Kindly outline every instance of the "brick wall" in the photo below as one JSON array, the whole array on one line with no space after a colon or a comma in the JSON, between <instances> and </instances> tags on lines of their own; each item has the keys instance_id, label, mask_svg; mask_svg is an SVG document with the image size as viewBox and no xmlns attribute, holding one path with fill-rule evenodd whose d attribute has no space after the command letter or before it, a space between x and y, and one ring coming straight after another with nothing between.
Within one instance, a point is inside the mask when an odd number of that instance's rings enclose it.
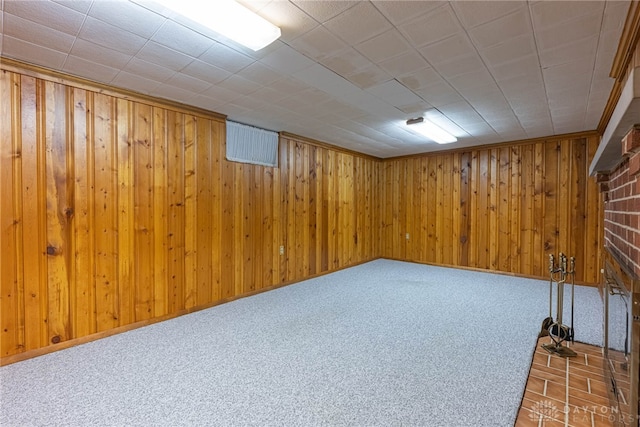
<instances>
[{"instance_id":1,"label":"brick wall","mask_svg":"<svg viewBox=\"0 0 640 427\"><path fill-rule=\"evenodd\" d=\"M640 276L640 129L634 127L622 141L622 152L625 158L620 165L604 179L600 177L601 189L606 193L605 212L605 244L619 259L623 263L638 276Z\"/></svg>"}]
</instances>

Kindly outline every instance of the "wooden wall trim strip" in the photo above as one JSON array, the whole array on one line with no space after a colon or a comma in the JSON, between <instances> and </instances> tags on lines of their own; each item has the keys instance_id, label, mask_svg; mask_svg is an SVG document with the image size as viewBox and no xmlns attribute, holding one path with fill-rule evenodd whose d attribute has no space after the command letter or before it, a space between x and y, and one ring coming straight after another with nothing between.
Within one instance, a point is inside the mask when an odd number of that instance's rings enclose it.
<instances>
[{"instance_id":1,"label":"wooden wall trim strip","mask_svg":"<svg viewBox=\"0 0 640 427\"><path fill-rule=\"evenodd\" d=\"M124 89L83 78L63 73L40 66L20 61L0 55L0 69L18 73L39 79L61 84L68 85L102 94L113 96L118 98L147 104L151 106L173 109L177 111L188 113L224 122L226 119L226 115L212 111L165 99L151 96L130 90Z\"/></svg>"}]
</instances>

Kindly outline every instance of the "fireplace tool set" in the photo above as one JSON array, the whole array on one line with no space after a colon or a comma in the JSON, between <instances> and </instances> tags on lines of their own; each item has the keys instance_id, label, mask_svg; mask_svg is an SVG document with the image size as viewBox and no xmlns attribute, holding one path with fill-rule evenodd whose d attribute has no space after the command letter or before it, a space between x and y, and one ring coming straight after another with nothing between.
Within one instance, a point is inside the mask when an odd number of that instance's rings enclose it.
<instances>
[{"instance_id":1,"label":"fireplace tool set","mask_svg":"<svg viewBox=\"0 0 640 427\"><path fill-rule=\"evenodd\" d=\"M549 294L549 316L543 320L541 331L538 337L549 336L552 341L541 346L550 353L563 357L573 357L577 355L574 351L563 345L565 341L574 341L574 298L575 276L575 257L568 258L562 253L560 253L557 265L556 260L553 254L549 254L549 271L550 275ZM563 325L564 286L568 278L570 278L571 292L571 326ZM554 321L552 312L553 300L553 288L554 282L556 285L556 318Z\"/></svg>"}]
</instances>

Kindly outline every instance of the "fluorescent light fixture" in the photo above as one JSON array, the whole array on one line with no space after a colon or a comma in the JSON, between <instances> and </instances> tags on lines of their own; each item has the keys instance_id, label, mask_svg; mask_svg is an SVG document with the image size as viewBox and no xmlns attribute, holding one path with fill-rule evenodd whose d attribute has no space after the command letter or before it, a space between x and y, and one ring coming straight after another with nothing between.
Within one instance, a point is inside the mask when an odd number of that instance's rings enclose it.
<instances>
[{"instance_id":1,"label":"fluorescent light fixture","mask_svg":"<svg viewBox=\"0 0 640 427\"><path fill-rule=\"evenodd\" d=\"M209 28L218 33L255 51L259 50L268 45L280 37L281 32L279 28L235 1L231 0L217 0L213 1L203 0L155 0L160 4L183 16Z\"/></svg>"},{"instance_id":2,"label":"fluorescent light fixture","mask_svg":"<svg viewBox=\"0 0 640 427\"><path fill-rule=\"evenodd\" d=\"M456 142L457 138L439 127L430 121L426 121L423 117L407 120L406 123L409 129L422 135L434 141L439 144L446 144Z\"/></svg>"}]
</instances>

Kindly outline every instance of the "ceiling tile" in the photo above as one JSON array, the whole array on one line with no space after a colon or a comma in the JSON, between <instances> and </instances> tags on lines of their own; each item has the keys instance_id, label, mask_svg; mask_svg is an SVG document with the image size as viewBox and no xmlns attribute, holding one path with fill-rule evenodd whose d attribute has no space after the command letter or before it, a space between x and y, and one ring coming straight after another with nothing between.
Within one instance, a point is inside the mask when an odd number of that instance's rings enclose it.
<instances>
[{"instance_id":1,"label":"ceiling tile","mask_svg":"<svg viewBox=\"0 0 640 427\"><path fill-rule=\"evenodd\" d=\"M471 29L468 32L476 47L480 49L486 48L501 43L506 40L528 34L532 34L533 31L527 7L518 7L514 12ZM496 4L491 2L484 2L481 4ZM518 2L520 5L525 3ZM500 2L504 4L509 2Z\"/></svg>"},{"instance_id":2,"label":"ceiling tile","mask_svg":"<svg viewBox=\"0 0 640 427\"><path fill-rule=\"evenodd\" d=\"M430 67L429 63L417 52L412 50L399 56L379 63L378 65L389 74L395 77L407 75Z\"/></svg>"},{"instance_id":3,"label":"ceiling tile","mask_svg":"<svg viewBox=\"0 0 640 427\"><path fill-rule=\"evenodd\" d=\"M541 50L539 54L541 67L545 68L550 67L587 58L590 58L594 63L597 50L599 39L597 34L577 41L573 43L557 45L556 47L543 50Z\"/></svg>"},{"instance_id":4,"label":"ceiling tile","mask_svg":"<svg viewBox=\"0 0 640 427\"><path fill-rule=\"evenodd\" d=\"M400 30L414 46L421 46L435 42L444 39L462 31L462 28L459 23L449 4L448 3L432 11L413 20L403 24L399 28Z\"/></svg>"},{"instance_id":5,"label":"ceiling tile","mask_svg":"<svg viewBox=\"0 0 640 427\"><path fill-rule=\"evenodd\" d=\"M183 53L193 57L197 57L201 55L211 47L215 42L209 38L205 37L186 27L173 21L167 20L152 37L150 40L174 50L178 50Z\"/></svg>"},{"instance_id":6,"label":"ceiling tile","mask_svg":"<svg viewBox=\"0 0 640 427\"><path fill-rule=\"evenodd\" d=\"M235 106L244 108L247 111L268 109L269 105L263 101L257 99L252 96L245 96L238 98L225 105L225 111L229 114L239 114L238 110L231 113L229 107L235 107Z\"/></svg>"},{"instance_id":7,"label":"ceiling tile","mask_svg":"<svg viewBox=\"0 0 640 427\"><path fill-rule=\"evenodd\" d=\"M256 99L270 104L278 101L290 95L286 93L276 90L271 87L264 87L252 93L251 96Z\"/></svg>"},{"instance_id":8,"label":"ceiling tile","mask_svg":"<svg viewBox=\"0 0 640 427\"><path fill-rule=\"evenodd\" d=\"M87 17L78 35L80 38L102 46L108 47L126 54L134 55L146 44L146 39L129 32L124 31L119 28L91 17Z\"/></svg>"},{"instance_id":9,"label":"ceiling tile","mask_svg":"<svg viewBox=\"0 0 640 427\"><path fill-rule=\"evenodd\" d=\"M293 48L313 59L320 60L327 58L340 51L345 49L348 46L325 27L319 26L297 38L290 43Z\"/></svg>"},{"instance_id":10,"label":"ceiling tile","mask_svg":"<svg viewBox=\"0 0 640 427\"><path fill-rule=\"evenodd\" d=\"M224 88L218 85L213 85L208 89L202 92L201 95L209 97L213 99L217 102L221 104L225 104L239 98L243 96L243 94Z\"/></svg>"},{"instance_id":11,"label":"ceiling tile","mask_svg":"<svg viewBox=\"0 0 640 427\"><path fill-rule=\"evenodd\" d=\"M162 83L156 82L158 81L142 78L135 74L129 73L125 71L121 71L112 81L111 83L120 87L137 92L146 94L150 93Z\"/></svg>"},{"instance_id":12,"label":"ceiling tile","mask_svg":"<svg viewBox=\"0 0 640 427\"><path fill-rule=\"evenodd\" d=\"M304 1L296 0L292 2L311 17L320 23L323 23L333 18L341 13L357 4L359 1L348 1L344 0L340 1L330 1L302 0Z\"/></svg>"},{"instance_id":13,"label":"ceiling tile","mask_svg":"<svg viewBox=\"0 0 640 427\"><path fill-rule=\"evenodd\" d=\"M560 45L569 44L573 43L582 39L592 37L594 33L598 33L601 27L602 20L600 15L596 14L591 14L587 15L582 15L571 20L571 23L565 22L561 25L553 27L548 27L544 29L536 29L536 41L539 50L543 52L550 49L553 49Z\"/></svg>"},{"instance_id":14,"label":"ceiling tile","mask_svg":"<svg viewBox=\"0 0 640 427\"><path fill-rule=\"evenodd\" d=\"M396 0L394 1L382 0L372 2L376 8L388 18L394 25L398 25L421 16L434 9L447 3L444 1L410 1Z\"/></svg>"},{"instance_id":15,"label":"ceiling tile","mask_svg":"<svg viewBox=\"0 0 640 427\"><path fill-rule=\"evenodd\" d=\"M379 67L373 64L371 66L358 70L352 74L348 74L344 77L351 82L360 88L365 89L369 87L388 80L392 77Z\"/></svg>"},{"instance_id":16,"label":"ceiling tile","mask_svg":"<svg viewBox=\"0 0 640 427\"><path fill-rule=\"evenodd\" d=\"M536 31L558 26L564 26L568 28L567 22L583 15L596 14L601 12L604 7L605 1L539 1L531 4L530 8L533 24Z\"/></svg>"},{"instance_id":17,"label":"ceiling tile","mask_svg":"<svg viewBox=\"0 0 640 427\"><path fill-rule=\"evenodd\" d=\"M272 1L264 7L260 9L259 14L270 22L277 26L281 29L281 40L287 43L315 28L319 26L319 23L302 10L292 3L288 1Z\"/></svg>"},{"instance_id":18,"label":"ceiling tile","mask_svg":"<svg viewBox=\"0 0 640 427\"><path fill-rule=\"evenodd\" d=\"M370 39L357 45L356 49L373 62L379 62L393 58L408 52L410 50L410 46L403 36L396 30L392 29Z\"/></svg>"},{"instance_id":19,"label":"ceiling tile","mask_svg":"<svg viewBox=\"0 0 640 427\"><path fill-rule=\"evenodd\" d=\"M5 35L2 42L2 53L8 57L14 58L29 62L37 65L41 65L49 68L60 69L64 63L67 55L61 52L30 43Z\"/></svg>"},{"instance_id":20,"label":"ceiling tile","mask_svg":"<svg viewBox=\"0 0 640 427\"><path fill-rule=\"evenodd\" d=\"M504 40L502 43L486 48L479 50L480 54L488 66L495 66L506 63L529 56L537 56L538 54L533 35L526 34L525 35Z\"/></svg>"},{"instance_id":21,"label":"ceiling tile","mask_svg":"<svg viewBox=\"0 0 640 427\"><path fill-rule=\"evenodd\" d=\"M356 45L377 35L387 30L392 28L388 20L369 2L358 2L355 6L343 12L325 23L323 25L343 40L352 45Z\"/></svg>"},{"instance_id":22,"label":"ceiling tile","mask_svg":"<svg viewBox=\"0 0 640 427\"><path fill-rule=\"evenodd\" d=\"M264 57L259 61L279 72L287 74L291 74L305 69L315 64L312 60L301 54L289 46L285 44L278 49Z\"/></svg>"},{"instance_id":23,"label":"ceiling tile","mask_svg":"<svg viewBox=\"0 0 640 427\"><path fill-rule=\"evenodd\" d=\"M85 15L89 10L94 0L52 0L52 2L56 3L74 10L74 11L79 12ZM8 3L6 0L3 2Z\"/></svg>"},{"instance_id":24,"label":"ceiling tile","mask_svg":"<svg viewBox=\"0 0 640 427\"><path fill-rule=\"evenodd\" d=\"M220 87L238 93L242 95L247 95L261 88L262 86L258 84L237 75L233 75L216 85Z\"/></svg>"},{"instance_id":25,"label":"ceiling tile","mask_svg":"<svg viewBox=\"0 0 640 427\"><path fill-rule=\"evenodd\" d=\"M208 50L198 57L198 59L232 73L234 73L254 62L255 60L246 55L220 43L214 42Z\"/></svg>"},{"instance_id":26,"label":"ceiling tile","mask_svg":"<svg viewBox=\"0 0 640 427\"><path fill-rule=\"evenodd\" d=\"M457 57L450 61L440 63L436 64L432 64L434 69L445 79L449 79L466 73L470 70L484 71L486 68L479 55L475 54Z\"/></svg>"},{"instance_id":27,"label":"ceiling tile","mask_svg":"<svg viewBox=\"0 0 640 427\"><path fill-rule=\"evenodd\" d=\"M4 0L4 12L21 17L62 32L75 36L80 29L85 18L85 15L62 5L56 3L45 1L38 1Z\"/></svg>"},{"instance_id":28,"label":"ceiling tile","mask_svg":"<svg viewBox=\"0 0 640 427\"><path fill-rule=\"evenodd\" d=\"M434 107L426 101L422 100L414 103L403 104L405 105L399 105L398 108L405 113L413 115L422 115L423 112Z\"/></svg>"},{"instance_id":29,"label":"ceiling tile","mask_svg":"<svg viewBox=\"0 0 640 427\"><path fill-rule=\"evenodd\" d=\"M193 92L199 92L203 91L208 88L213 84L210 82L193 77L181 73L177 73L166 81L163 84L172 86Z\"/></svg>"},{"instance_id":30,"label":"ceiling tile","mask_svg":"<svg viewBox=\"0 0 640 427\"><path fill-rule=\"evenodd\" d=\"M419 103L422 99L404 86L399 82L394 79L368 88L366 91L390 104L395 106L406 105L414 103Z\"/></svg>"},{"instance_id":31,"label":"ceiling tile","mask_svg":"<svg viewBox=\"0 0 640 427\"><path fill-rule=\"evenodd\" d=\"M496 65L489 65L489 69L495 80L499 82L518 76L524 76L533 77L541 75L541 68L538 57L536 54L531 54L523 57L515 57L514 60Z\"/></svg>"},{"instance_id":32,"label":"ceiling tile","mask_svg":"<svg viewBox=\"0 0 640 427\"><path fill-rule=\"evenodd\" d=\"M43 25L37 24L14 15L5 12L3 22L3 32L6 36L10 36L24 41L51 49L66 53L70 51L74 41L74 37L66 33L52 29Z\"/></svg>"},{"instance_id":33,"label":"ceiling tile","mask_svg":"<svg viewBox=\"0 0 640 427\"><path fill-rule=\"evenodd\" d=\"M358 71L371 66L372 62L353 48L348 48L320 61L321 63L329 69L342 76L352 75Z\"/></svg>"},{"instance_id":34,"label":"ceiling tile","mask_svg":"<svg viewBox=\"0 0 640 427\"><path fill-rule=\"evenodd\" d=\"M430 84L437 81L441 78L435 70L431 68L425 68L396 78L408 88L412 90L418 90L425 87Z\"/></svg>"},{"instance_id":35,"label":"ceiling tile","mask_svg":"<svg viewBox=\"0 0 640 427\"><path fill-rule=\"evenodd\" d=\"M280 74L269 67L265 65L258 61L256 61L238 72L237 75L259 84L263 86L267 86L281 78Z\"/></svg>"},{"instance_id":36,"label":"ceiling tile","mask_svg":"<svg viewBox=\"0 0 640 427\"><path fill-rule=\"evenodd\" d=\"M630 2L625 0L626 1L609 1L605 2L605 6L603 22L603 32L615 32L619 35L624 26L625 21L629 8ZM617 45L613 45L614 48Z\"/></svg>"},{"instance_id":37,"label":"ceiling tile","mask_svg":"<svg viewBox=\"0 0 640 427\"><path fill-rule=\"evenodd\" d=\"M119 71L120 70L103 65L95 63L70 55L67 58L63 67L63 71L73 75L99 82L108 83L115 78Z\"/></svg>"},{"instance_id":38,"label":"ceiling tile","mask_svg":"<svg viewBox=\"0 0 640 427\"><path fill-rule=\"evenodd\" d=\"M214 84L228 78L231 74L229 72L199 60L195 60L180 71L182 73L199 79Z\"/></svg>"},{"instance_id":39,"label":"ceiling tile","mask_svg":"<svg viewBox=\"0 0 640 427\"><path fill-rule=\"evenodd\" d=\"M184 89L171 85L162 83L154 89L149 92L150 95L186 104L189 104L190 100L196 95L196 92L191 91Z\"/></svg>"},{"instance_id":40,"label":"ceiling tile","mask_svg":"<svg viewBox=\"0 0 640 427\"><path fill-rule=\"evenodd\" d=\"M108 66L118 68L122 68L132 59L132 55L125 54L112 49L107 48L82 39L76 39L70 52L72 55L83 58L89 61Z\"/></svg>"},{"instance_id":41,"label":"ceiling tile","mask_svg":"<svg viewBox=\"0 0 640 427\"><path fill-rule=\"evenodd\" d=\"M562 87L579 82L590 82L592 73L593 66L591 58L590 59L582 60L550 67L543 69L544 82L547 87L551 86Z\"/></svg>"},{"instance_id":42,"label":"ceiling tile","mask_svg":"<svg viewBox=\"0 0 640 427\"><path fill-rule=\"evenodd\" d=\"M460 57L464 57L477 54L476 50L465 33L458 33L441 41L440 41L429 44L420 48L419 51L429 63L433 65L452 61Z\"/></svg>"},{"instance_id":43,"label":"ceiling tile","mask_svg":"<svg viewBox=\"0 0 640 427\"><path fill-rule=\"evenodd\" d=\"M159 65L175 71L179 71L195 59L184 54L161 45L154 42L149 42L137 53L136 58Z\"/></svg>"},{"instance_id":44,"label":"ceiling tile","mask_svg":"<svg viewBox=\"0 0 640 427\"><path fill-rule=\"evenodd\" d=\"M454 10L462 23L469 28L473 28L482 24L489 22L518 10L526 10L527 3L520 1L456 1L451 3Z\"/></svg>"},{"instance_id":45,"label":"ceiling tile","mask_svg":"<svg viewBox=\"0 0 640 427\"><path fill-rule=\"evenodd\" d=\"M479 123L485 123L485 121L472 107L467 101L461 101L451 104L449 104L438 107L438 110L444 115L459 126L463 128L467 125Z\"/></svg>"},{"instance_id":46,"label":"ceiling tile","mask_svg":"<svg viewBox=\"0 0 640 427\"><path fill-rule=\"evenodd\" d=\"M158 82L164 82L173 76L176 72L176 71L165 67L136 58L132 58L123 69L124 70L130 73L146 79L154 80Z\"/></svg>"},{"instance_id":47,"label":"ceiling tile","mask_svg":"<svg viewBox=\"0 0 640 427\"><path fill-rule=\"evenodd\" d=\"M301 92L308 89L308 85L293 77L286 77L277 81L270 85L270 88L277 90L283 93L291 95L292 94Z\"/></svg>"},{"instance_id":48,"label":"ceiling tile","mask_svg":"<svg viewBox=\"0 0 640 427\"><path fill-rule=\"evenodd\" d=\"M459 93L446 82L442 78L427 85L416 92L423 99L435 107L455 103L463 100Z\"/></svg>"},{"instance_id":49,"label":"ceiling tile","mask_svg":"<svg viewBox=\"0 0 640 427\"><path fill-rule=\"evenodd\" d=\"M161 26L167 20L163 16L149 12L149 10L135 3L128 1L94 1L88 13L90 16L145 38L150 38Z\"/></svg>"},{"instance_id":50,"label":"ceiling tile","mask_svg":"<svg viewBox=\"0 0 640 427\"><path fill-rule=\"evenodd\" d=\"M460 93L464 97L472 96L474 97L492 92L498 91L498 88L492 76L488 71L480 69L473 69L474 71L452 77L447 79L450 85Z\"/></svg>"}]
</instances>

